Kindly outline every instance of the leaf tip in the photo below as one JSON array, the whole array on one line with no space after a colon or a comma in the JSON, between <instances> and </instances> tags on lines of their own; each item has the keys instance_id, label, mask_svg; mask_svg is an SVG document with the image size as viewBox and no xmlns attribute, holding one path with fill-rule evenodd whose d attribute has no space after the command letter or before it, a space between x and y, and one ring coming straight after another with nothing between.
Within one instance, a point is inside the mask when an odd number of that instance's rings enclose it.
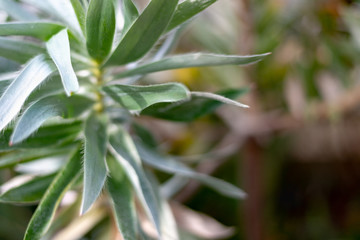
<instances>
[{"instance_id":1,"label":"leaf tip","mask_svg":"<svg viewBox=\"0 0 360 240\"><path fill-rule=\"evenodd\" d=\"M87 212L88 208L86 208L85 209L84 204L82 204L80 210L80 214L79 212L80 216L81 216L85 214Z\"/></svg>"}]
</instances>

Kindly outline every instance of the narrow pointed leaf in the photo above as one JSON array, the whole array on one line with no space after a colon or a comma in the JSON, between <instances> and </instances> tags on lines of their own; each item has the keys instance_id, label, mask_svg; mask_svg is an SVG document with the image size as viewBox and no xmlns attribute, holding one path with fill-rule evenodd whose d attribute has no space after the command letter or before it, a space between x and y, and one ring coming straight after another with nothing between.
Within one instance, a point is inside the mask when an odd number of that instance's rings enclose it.
<instances>
[{"instance_id":1,"label":"narrow pointed leaf","mask_svg":"<svg viewBox=\"0 0 360 240\"><path fill-rule=\"evenodd\" d=\"M223 55L218 54L196 53L190 53L192 54L177 55L165 58L158 61L147 64L142 65L130 70L123 72L114 77L115 79L137 75L141 75L154 72L169 70L174 69L196 67L212 66L231 65L245 65L257 62L261 60L268 55L268 53L264 54L256 55L245 56Z\"/></svg>"},{"instance_id":2,"label":"narrow pointed leaf","mask_svg":"<svg viewBox=\"0 0 360 240\"><path fill-rule=\"evenodd\" d=\"M24 21L33 21L38 19L36 15L33 14L28 11L20 4L13 0L0 0L0 9L2 9L3 10L13 18L17 20Z\"/></svg>"},{"instance_id":3,"label":"narrow pointed leaf","mask_svg":"<svg viewBox=\"0 0 360 240\"><path fill-rule=\"evenodd\" d=\"M174 216L168 203L166 199L164 199L160 192L159 184L155 176L149 171L147 171L146 174L150 182L155 193L160 211L161 225L161 231L164 238L174 240L180 240Z\"/></svg>"},{"instance_id":4,"label":"narrow pointed leaf","mask_svg":"<svg viewBox=\"0 0 360 240\"><path fill-rule=\"evenodd\" d=\"M56 19L60 20L66 24L69 28L77 37L77 38L82 39L83 37L82 31L75 12L73 7L70 1L68 0L44 0L40 1L36 0L23 0L24 2L37 7Z\"/></svg>"},{"instance_id":5,"label":"narrow pointed leaf","mask_svg":"<svg viewBox=\"0 0 360 240\"><path fill-rule=\"evenodd\" d=\"M107 172L105 162L106 148L107 140L106 125L105 121L102 116L97 116L93 114L87 119L85 126L85 144L84 167L84 189L81 210L81 214L84 214L92 205L96 200L100 194L102 190L105 180Z\"/></svg>"},{"instance_id":6,"label":"narrow pointed leaf","mask_svg":"<svg viewBox=\"0 0 360 240\"><path fill-rule=\"evenodd\" d=\"M223 195L239 199L246 197L246 193L241 190L235 186L220 179L215 178L204 174L198 173L189 168L183 164L168 157L163 156L159 154L153 150L147 147L140 143L137 143L137 148L141 158L145 163L158 169L166 172L178 174L178 175L190 178L195 179L212 188Z\"/></svg>"},{"instance_id":7,"label":"narrow pointed leaf","mask_svg":"<svg viewBox=\"0 0 360 240\"><path fill-rule=\"evenodd\" d=\"M110 150L113 155L123 168L134 188L134 189L146 212L154 224L159 234L160 234L160 224L159 209L156 200L155 196L150 183L146 176L141 164L140 158L133 143L131 138L127 134L124 130L120 129L117 133L112 135L110 138L110 142L111 146Z\"/></svg>"},{"instance_id":8,"label":"narrow pointed leaf","mask_svg":"<svg viewBox=\"0 0 360 240\"><path fill-rule=\"evenodd\" d=\"M105 86L103 89L111 98L129 110L139 111L153 104L161 102L174 102L190 98L189 97L189 92L187 88L183 85L178 83L168 83L166 84L160 84L145 86L121 85L113 85Z\"/></svg>"},{"instance_id":9,"label":"narrow pointed leaf","mask_svg":"<svg viewBox=\"0 0 360 240\"><path fill-rule=\"evenodd\" d=\"M64 147L60 148L45 148L33 150L29 149L22 151L18 151L14 152L4 155L1 156L0 161L0 169L9 168L21 163L24 163L39 159L58 155L71 151L72 147Z\"/></svg>"},{"instance_id":10,"label":"narrow pointed leaf","mask_svg":"<svg viewBox=\"0 0 360 240\"><path fill-rule=\"evenodd\" d=\"M80 26L83 32L84 34L85 32L85 20L86 14L84 8L79 0L70 0L71 3L75 13Z\"/></svg>"},{"instance_id":11,"label":"narrow pointed leaf","mask_svg":"<svg viewBox=\"0 0 360 240\"><path fill-rule=\"evenodd\" d=\"M81 129L82 125L82 121L75 121L73 122L53 124L41 127L37 132L22 142L17 144L9 145L10 139L13 129L9 128L5 130L0 136L0 152L7 151L14 149L19 149L40 148L65 144L73 141L79 133Z\"/></svg>"},{"instance_id":12,"label":"narrow pointed leaf","mask_svg":"<svg viewBox=\"0 0 360 240\"><path fill-rule=\"evenodd\" d=\"M75 154L71 157L69 161L61 171L57 175L50 185L36 210L31 219L26 231L25 235L24 240L29 240L40 239L45 233L49 227L54 216L57 208L64 194L68 189L81 171L81 154L78 149Z\"/></svg>"},{"instance_id":13,"label":"narrow pointed leaf","mask_svg":"<svg viewBox=\"0 0 360 240\"><path fill-rule=\"evenodd\" d=\"M151 106L143 110L141 114L172 121L181 121L187 122L192 121L200 117L211 113L224 103L223 102L202 96L192 96L189 100L178 103L158 103ZM219 92L218 95L232 99L236 98L245 93L249 90L246 88L242 89L232 89Z\"/></svg>"},{"instance_id":14,"label":"narrow pointed leaf","mask_svg":"<svg viewBox=\"0 0 360 240\"><path fill-rule=\"evenodd\" d=\"M26 99L34 89L46 79L54 70L54 68L52 64L44 55L40 55L31 60L16 79L14 80L6 90L0 99L0 130L4 129L4 128L19 112Z\"/></svg>"},{"instance_id":15,"label":"narrow pointed leaf","mask_svg":"<svg viewBox=\"0 0 360 240\"><path fill-rule=\"evenodd\" d=\"M185 0L177 6L173 17L167 28L167 32L182 24L196 15L217 1L218 0Z\"/></svg>"},{"instance_id":16,"label":"narrow pointed leaf","mask_svg":"<svg viewBox=\"0 0 360 240\"><path fill-rule=\"evenodd\" d=\"M45 52L45 49L38 45L33 43L21 40L10 39L8 38L0 37L0 56L1 56L7 59L12 60L19 63L24 63L35 56Z\"/></svg>"},{"instance_id":17,"label":"narrow pointed leaf","mask_svg":"<svg viewBox=\"0 0 360 240\"><path fill-rule=\"evenodd\" d=\"M137 227L136 209L135 208L134 199L132 191L132 187L123 170L119 163L112 159L108 159L108 163L110 174L107 181L107 185L113 204L116 220L117 225L119 229L124 240L131 240L136 239L138 234Z\"/></svg>"},{"instance_id":18,"label":"narrow pointed leaf","mask_svg":"<svg viewBox=\"0 0 360 240\"><path fill-rule=\"evenodd\" d=\"M52 74L41 86L33 91L26 101L25 105L26 103L30 103L29 104L36 102L41 99L49 96L59 94L63 94L65 93L61 79L60 75L58 74Z\"/></svg>"},{"instance_id":19,"label":"narrow pointed leaf","mask_svg":"<svg viewBox=\"0 0 360 240\"><path fill-rule=\"evenodd\" d=\"M93 101L83 96L77 95L71 97L67 97L64 95L56 95L43 98L31 105L24 113L21 117L16 126L11 138L10 142L13 144L19 143L28 137L38 129L47 119L58 116L65 118L73 118L79 116L93 104Z\"/></svg>"},{"instance_id":20,"label":"narrow pointed leaf","mask_svg":"<svg viewBox=\"0 0 360 240\"><path fill-rule=\"evenodd\" d=\"M25 36L29 36L33 37L38 38L45 41L49 39L50 37L58 32L65 27L56 23L46 22L12 22L10 23L6 23L0 24L0 36L18 35Z\"/></svg>"},{"instance_id":21,"label":"narrow pointed leaf","mask_svg":"<svg viewBox=\"0 0 360 240\"><path fill-rule=\"evenodd\" d=\"M122 30L125 34L127 31L137 18L138 18L139 14L137 7L135 5L132 0L123 0L122 3L122 10L124 18L124 26Z\"/></svg>"},{"instance_id":22,"label":"narrow pointed leaf","mask_svg":"<svg viewBox=\"0 0 360 240\"><path fill-rule=\"evenodd\" d=\"M86 34L87 48L90 55L91 56L100 63L107 57L111 50L115 31L115 9L113 0L91 0L89 6L86 19Z\"/></svg>"},{"instance_id":23,"label":"narrow pointed leaf","mask_svg":"<svg viewBox=\"0 0 360 240\"><path fill-rule=\"evenodd\" d=\"M59 212L46 233L43 238L44 240L48 240L52 239L53 240L54 235L64 229L75 219L79 217L78 215L81 203L81 199L77 198L74 203L73 203L69 206L64 206L60 212L59 210ZM78 179L74 180L73 186L76 185L77 180L82 177L79 174Z\"/></svg>"},{"instance_id":24,"label":"narrow pointed leaf","mask_svg":"<svg viewBox=\"0 0 360 240\"><path fill-rule=\"evenodd\" d=\"M68 34L66 29L64 29L50 39L46 44L48 52L50 56L54 62L60 74L64 87L65 91L69 96L73 93L78 91L79 87L78 80L76 76L71 63L69 39Z\"/></svg>"},{"instance_id":25,"label":"narrow pointed leaf","mask_svg":"<svg viewBox=\"0 0 360 240\"><path fill-rule=\"evenodd\" d=\"M173 15L173 13L178 2L178 0L152 0L142 13L131 26L124 36L108 61L107 65L122 65L137 60L146 54L158 40L166 28Z\"/></svg>"},{"instance_id":26,"label":"narrow pointed leaf","mask_svg":"<svg viewBox=\"0 0 360 240\"><path fill-rule=\"evenodd\" d=\"M53 180L55 175L51 174L52 175L48 175L36 177L24 183L19 186L12 188L5 192L0 195L0 202L6 203L21 204L29 204L39 202L42 197Z\"/></svg>"}]
</instances>

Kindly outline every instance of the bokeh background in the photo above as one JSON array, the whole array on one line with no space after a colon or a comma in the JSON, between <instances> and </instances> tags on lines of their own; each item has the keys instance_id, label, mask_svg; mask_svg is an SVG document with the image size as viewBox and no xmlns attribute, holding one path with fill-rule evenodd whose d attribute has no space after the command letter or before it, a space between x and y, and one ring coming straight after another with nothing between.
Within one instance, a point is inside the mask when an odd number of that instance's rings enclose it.
<instances>
[{"instance_id":1,"label":"bokeh background","mask_svg":"<svg viewBox=\"0 0 360 240\"><path fill-rule=\"evenodd\" d=\"M257 64L242 68L236 66L179 70L173 73L176 80L185 83L193 90L199 89L213 91L229 88L249 88L248 92L238 99L252 107L248 111L226 106L219 108L216 113L186 126L175 124L180 129L167 137L170 151L175 154L186 155L210 152L196 167L200 171L210 173L239 185L249 194L247 200L238 202L218 195L212 191L192 183L177 195L175 199L198 211L204 212L227 226L236 226L235 235L223 239L244 239L248 240L267 239L360 239L360 146L360 84L360 51L360 3L356 1L326 0L225 0L219 1L188 26L181 38L177 51L207 51L230 54L248 54L272 52L270 56Z\"/></svg>"},{"instance_id":2,"label":"bokeh background","mask_svg":"<svg viewBox=\"0 0 360 240\"><path fill-rule=\"evenodd\" d=\"M184 69L148 75L143 81L176 81L184 83L193 91L217 91L233 88L243 88L245 93L238 100L252 107L246 110L230 106L222 106L212 114L201 118L192 123L172 123L139 116L138 121L151 130L163 151L179 156L179 160L187 162L199 171L216 176L239 186L248 193L248 199L239 201L223 197L213 191L191 181L173 197L172 206L182 228L188 232L185 239L273 240L322 239L360 239L360 35L360 5L358 1L342 0L220 0L193 21L182 31L174 53L203 51L230 54L255 54L269 52L273 53L259 63L244 67L234 66ZM0 239L21 239L34 207L19 207L0 204ZM0 65L0 73L16 67L8 63ZM4 171L0 176L1 182L5 182L12 173ZM164 183L171 176L156 173ZM83 239L96 239L93 230ZM207 215L199 215L192 211L202 212Z\"/></svg>"}]
</instances>

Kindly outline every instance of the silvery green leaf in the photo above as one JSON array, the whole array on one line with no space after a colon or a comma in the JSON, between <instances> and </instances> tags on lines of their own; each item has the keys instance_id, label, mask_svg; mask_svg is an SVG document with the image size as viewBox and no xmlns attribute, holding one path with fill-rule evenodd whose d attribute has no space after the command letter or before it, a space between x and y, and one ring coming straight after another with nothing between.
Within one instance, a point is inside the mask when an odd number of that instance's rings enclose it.
<instances>
[{"instance_id":1,"label":"silvery green leaf","mask_svg":"<svg viewBox=\"0 0 360 240\"><path fill-rule=\"evenodd\" d=\"M31 94L26 101L25 106L28 102L30 104L35 102L41 99L42 98L47 97L52 95L61 94L65 93L61 79L60 75L58 74L52 74L47 80L31 93Z\"/></svg>"},{"instance_id":2,"label":"silvery green leaf","mask_svg":"<svg viewBox=\"0 0 360 240\"><path fill-rule=\"evenodd\" d=\"M83 38L83 34L74 9L70 1L68 0L44 0L40 1L36 0L23 0L24 2L37 7L56 19L60 20L68 26L71 31L75 34L78 39L82 39Z\"/></svg>"},{"instance_id":3,"label":"silvery green leaf","mask_svg":"<svg viewBox=\"0 0 360 240\"><path fill-rule=\"evenodd\" d=\"M82 203L81 210L81 214L83 214L89 210L89 209L96 200L100 194L102 190L106 177L107 171L105 163L106 150L107 140L107 135L106 122L103 115L98 116L92 113L86 121L85 126L85 138L84 171L84 187Z\"/></svg>"},{"instance_id":4,"label":"silvery green leaf","mask_svg":"<svg viewBox=\"0 0 360 240\"><path fill-rule=\"evenodd\" d=\"M6 126L19 112L26 99L34 89L46 79L54 70L54 68L50 60L46 59L45 55L39 55L30 61L15 80L13 80L0 99L0 130L4 129Z\"/></svg>"},{"instance_id":5,"label":"silvery green leaf","mask_svg":"<svg viewBox=\"0 0 360 240\"><path fill-rule=\"evenodd\" d=\"M109 172L110 174L107 180L107 185L113 204L116 220L117 225L119 229L124 240L131 240L136 239L138 234L137 223L136 211L135 206L135 200L133 196L133 193L131 184L120 164L110 157L107 162L108 162Z\"/></svg>"},{"instance_id":6,"label":"silvery green leaf","mask_svg":"<svg viewBox=\"0 0 360 240\"><path fill-rule=\"evenodd\" d=\"M154 193L151 186L149 181L146 176L142 167L140 158L132 141L130 137L123 129L119 129L119 131L114 134L110 136L110 144L109 149L114 157L122 167L127 175L133 186L135 191L145 210L148 216L154 224L160 236L160 223L159 210Z\"/></svg>"},{"instance_id":7,"label":"silvery green leaf","mask_svg":"<svg viewBox=\"0 0 360 240\"><path fill-rule=\"evenodd\" d=\"M24 141L17 144L9 145L10 139L13 129L9 128L5 129L0 136L0 152L9 151L15 149L22 149L41 148L59 145L63 145L67 143L73 142L81 130L82 126L82 121L74 121L72 122L67 122L52 124L47 125L39 128L38 131Z\"/></svg>"},{"instance_id":8,"label":"silvery green leaf","mask_svg":"<svg viewBox=\"0 0 360 240\"><path fill-rule=\"evenodd\" d=\"M64 167L56 176L47 190L36 210L31 219L26 231L25 235L24 240L29 240L40 239L45 233L49 227L64 193L68 190L72 183L77 177L80 172L81 167L81 154L79 149L73 155L68 162Z\"/></svg>"},{"instance_id":9,"label":"silvery green leaf","mask_svg":"<svg viewBox=\"0 0 360 240\"><path fill-rule=\"evenodd\" d=\"M4 192L0 196L0 202L6 203L21 204L32 204L38 202L42 197L54 178L55 174L49 174L51 175L39 176L35 177L25 182L18 186L11 188Z\"/></svg>"},{"instance_id":10,"label":"silvery green leaf","mask_svg":"<svg viewBox=\"0 0 360 240\"><path fill-rule=\"evenodd\" d=\"M0 0L0 9L5 10L7 14L8 14L13 18L17 20L24 21L33 21L38 19L38 17L32 13L28 11L16 1L12 0Z\"/></svg>"},{"instance_id":11,"label":"silvery green leaf","mask_svg":"<svg viewBox=\"0 0 360 240\"><path fill-rule=\"evenodd\" d=\"M90 55L92 57L100 63L108 56L111 50L114 37L115 29L115 11L114 0L91 0L89 6L86 18L86 36L87 48Z\"/></svg>"},{"instance_id":12,"label":"silvery green leaf","mask_svg":"<svg viewBox=\"0 0 360 240\"><path fill-rule=\"evenodd\" d=\"M222 194L231 197L239 199L246 197L246 193L240 189L235 186L220 179L215 178L204 174L198 173L189 168L180 162L174 160L169 157L163 156L158 153L154 150L149 148L138 142L136 145L141 158L145 163L156 168L166 172L173 173L186 177L195 179L212 188Z\"/></svg>"},{"instance_id":13,"label":"silvery green leaf","mask_svg":"<svg viewBox=\"0 0 360 240\"><path fill-rule=\"evenodd\" d=\"M189 92L187 88L183 85L179 83L167 83L165 84L158 84L146 86L122 85L119 84L115 85L111 85L103 87L103 89L110 97L121 105L128 110L132 110L139 111L153 104L161 102L174 102L190 98L189 97Z\"/></svg>"},{"instance_id":14,"label":"silvery green leaf","mask_svg":"<svg viewBox=\"0 0 360 240\"><path fill-rule=\"evenodd\" d=\"M107 62L106 65L122 65L137 60L146 54L158 40L166 28L173 15L173 13L178 2L178 0L152 0L142 13L135 21L123 37L112 55Z\"/></svg>"},{"instance_id":15,"label":"silvery green leaf","mask_svg":"<svg viewBox=\"0 0 360 240\"><path fill-rule=\"evenodd\" d=\"M32 43L27 41L11 39L2 37L0 37L0 56L1 56L7 59L12 60L19 63L24 63L28 61L30 59L42 53L45 53L45 49L40 46L40 45Z\"/></svg>"},{"instance_id":16,"label":"silvery green leaf","mask_svg":"<svg viewBox=\"0 0 360 240\"><path fill-rule=\"evenodd\" d=\"M47 49L50 56L54 62L60 74L64 87L66 93L69 97L73 93L78 91L79 87L78 80L71 64L70 51L69 39L68 34L66 28L52 37L46 44Z\"/></svg>"},{"instance_id":17,"label":"silvery green leaf","mask_svg":"<svg viewBox=\"0 0 360 240\"><path fill-rule=\"evenodd\" d=\"M72 146L68 147L56 148L51 148L51 147L33 150L34 149L28 149L21 151L12 152L1 156L0 163L0 169L9 168L21 163L24 163L32 161L43 158L59 155L72 150Z\"/></svg>"},{"instance_id":18,"label":"silvery green leaf","mask_svg":"<svg viewBox=\"0 0 360 240\"><path fill-rule=\"evenodd\" d=\"M169 24L167 28L167 32L182 24L196 15L217 1L218 0L185 0L178 5L174 13L174 15Z\"/></svg>"},{"instance_id":19,"label":"silvery green leaf","mask_svg":"<svg viewBox=\"0 0 360 240\"><path fill-rule=\"evenodd\" d=\"M86 97L79 95L68 97L64 95L55 95L53 96L45 97L34 103L28 108L26 110L17 123L14 131L11 137L10 141L11 145L18 143L22 141L28 137L38 129L47 119L58 116L65 118L73 118L79 116L93 104L93 101Z\"/></svg>"},{"instance_id":20,"label":"silvery green leaf","mask_svg":"<svg viewBox=\"0 0 360 240\"><path fill-rule=\"evenodd\" d=\"M42 40L47 41L50 37L65 27L56 23L48 22L11 22L9 23L4 23L0 24L0 36L7 36L14 35L29 36L41 39Z\"/></svg>"},{"instance_id":21,"label":"silvery green leaf","mask_svg":"<svg viewBox=\"0 0 360 240\"><path fill-rule=\"evenodd\" d=\"M261 60L269 54L269 53L264 54L244 56L228 55L213 54L203 53L192 53L188 54L178 55L164 58L160 60L146 64L141 65L136 67L136 68L125 71L115 76L115 79L120 78L128 77L136 75L141 75L149 73L162 71L174 69L196 67L212 66L231 65L245 65L257 62Z\"/></svg>"}]
</instances>

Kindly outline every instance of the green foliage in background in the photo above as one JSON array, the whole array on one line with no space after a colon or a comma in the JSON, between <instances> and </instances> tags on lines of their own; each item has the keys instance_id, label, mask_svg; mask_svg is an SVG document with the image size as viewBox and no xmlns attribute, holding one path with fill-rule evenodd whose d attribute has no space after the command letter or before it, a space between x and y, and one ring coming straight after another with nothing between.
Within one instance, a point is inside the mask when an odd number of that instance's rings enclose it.
<instances>
[{"instance_id":1,"label":"green foliage in background","mask_svg":"<svg viewBox=\"0 0 360 240\"><path fill-rule=\"evenodd\" d=\"M196 172L183 163L161 153L144 134L132 134L134 117L142 114L173 121L191 121L214 110L223 103L243 107L248 107L231 99L244 92L240 89L231 89L218 94L205 92L191 91L183 84L173 82L148 85L141 85L138 80L145 74L172 69L206 66L250 64L259 61L267 55L238 56L203 53L176 55L168 55L176 34L189 20L216 1L198 0L151 0L143 10L138 9L137 3L130 0L119 1L115 0L43 0L0 0L0 7L9 17L0 26L0 48L1 64L5 66L0 76L0 152L0 168L16 169L19 164L34 162L40 173L33 175L17 184L3 189L0 201L15 204L38 204L25 233L24 239L53 239L53 235L64 226L64 218L78 217L72 210L58 215L57 210L65 194L72 192L78 193L73 205L80 204L80 220L90 216L98 221L105 218L102 201L111 201L113 216L124 240L147 239L147 235L140 226L142 212L155 228L154 239L180 239L172 214L157 181L153 178L149 169L153 168L182 177L195 179L229 197L242 198L246 195L242 190L224 181ZM55 169L49 171L45 162L53 162ZM20 171L15 178L21 177Z\"/></svg>"}]
</instances>

